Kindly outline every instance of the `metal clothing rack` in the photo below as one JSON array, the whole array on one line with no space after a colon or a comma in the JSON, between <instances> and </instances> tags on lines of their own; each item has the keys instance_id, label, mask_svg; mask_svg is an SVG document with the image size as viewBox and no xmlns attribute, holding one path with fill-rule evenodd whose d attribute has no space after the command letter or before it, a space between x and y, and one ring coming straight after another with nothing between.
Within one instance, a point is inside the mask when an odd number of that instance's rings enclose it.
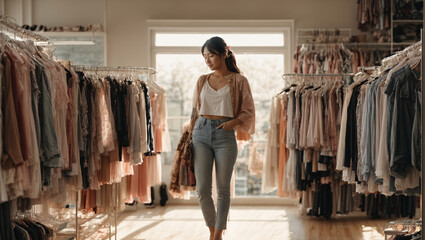
<instances>
[{"instance_id":1,"label":"metal clothing rack","mask_svg":"<svg viewBox=\"0 0 425 240\"><path fill-rule=\"evenodd\" d=\"M79 232L78 227L79 229L78 222L78 205L79 191L76 191L76 197L75 214L76 234L76 240L80 239L79 238Z\"/></svg>"},{"instance_id":2,"label":"metal clothing rack","mask_svg":"<svg viewBox=\"0 0 425 240\"><path fill-rule=\"evenodd\" d=\"M422 40L418 42L412 45L411 45L403 50L396 53L382 60L382 65L384 66L388 64L388 63L394 59L399 58L404 58L407 54L409 52L418 48L422 46Z\"/></svg>"},{"instance_id":3,"label":"metal clothing rack","mask_svg":"<svg viewBox=\"0 0 425 240\"><path fill-rule=\"evenodd\" d=\"M391 50L391 43L374 43L370 42L368 43L348 42L340 42L338 43L305 43L299 44L296 46L319 47L348 47L367 48L373 48L386 49Z\"/></svg>"},{"instance_id":4,"label":"metal clothing rack","mask_svg":"<svg viewBox=\"0 0 425 240\"><path fill-rule=\"evenodd\" d=\"M339 38L337 37L349 38L352 36L352 32L351 28L328 29L320 28L298 28L296 32L296 41L297 45L308 42L314 40L314 38L321 34L326 36L328 37Z\"/></svg>"},{"instance_id":5,"label":"metal clothing rack","mask_svg":"<svg viewBox=\"0 0 425 240\"><path fill-rule=\"evenodd\" d=\"M306 78L308 79L303 79L311 82L312 79L314 81L315 78L320 78L320 80L323 84L323 77L342 77L340 78L347 77L351 77L355 75L353 73L339 74L298 74L290 73L288 74L284 74L282 75L282 79L287 83L291 84L298 81L301 78ZM296 78L291 80L293 81L287 79L287 77L294 77ZM343 79L339 79L337 80L343 81ZM326 81L329 79L325 79Z\"/></svg>"},{"instance_id":6,"label":"metal clothing rack","mask_svg":"<svg viewBox=\"0 0 425 240\"><path fill-rule=\"evenodd\" d=\"M379 69L380 66L369 66L367 67L361 66L357 68L358 72L367 71L371 71Z\"/></svg>"},{"instance_id":7,"label":"metal clothing rack","mask_svg":"<svg viewBox=\"0 0 425 240\"><path fill-rule=\"evenodd\" d=\"M157 73L156 69L149 67L123 67L117 66L119 67L107 66L99 66L79 65L71 65L72 68L77 71L91 71L96 73L101 72L105 72L112 73L110 72L123 73L127 72L140 73L145 73L147 72L151 74L155 74Z\"/></svg>"},{"instance_id":8,"label":"metal clothing rack","mask_svg":"<svg viewBox=\"0 0 425 240\"><path fill-rule=\"evenodd\" d=\"M353 76L353 73L341 74L299 74L292 73L288 74L284 74L283 73L282 78L285 79L285 77L293 77L291 76L300 77L336 77Z\"/></svg>"},{"instance_id":9,"label":"metal clothing rack","mask_svg":"<svg viewBox=\"0 0 425 240\"><path fill-rule=\"evenodd\" d=\"M148 67L123 67L117 66L119 67L109 66L100 66L80 65L71 65L71 68L76 71L90 72L94 72L96 74L111 74L134 73L146 73L155 75L157 73L156 69ZM118 198L118 184L113 182L113 187L114 195L113 199L114 205L114 228L115 232L112 234L111 226L110 224L109 230L110 234L108 239L111 239L111 236L115 234L115 240L117 239L117 220ZM78 212L77 208L75 212ZM79 236L78 232L77 234L78 238Z\"/></svg>"},{"instance_id":10,"label":"metal clothing rack","mask_svg":"<svg viewBox=\"0 0 425 240\"><path fill-rule=\"evenodd\" d=\"M34 40L38 42L49 42L49 38L39 35L20 27L20 26L10 20L6 17L2 15L0 15L0 28L5 28L9 32L19 36L20 37L25 39L29 39Z\"/></svg>"},{"instance_id":11,"label":"metal clothing rack","mask_svg":"<svg viewBox=\"0 0 425 240\"><path fill-rule=\"evenodd\" d=\"M117 183L113 183L112 188L114 195L113 199L114 205L114 210L113 208L114 214L114 233L112 233L112 224L109 224L109 235L108 239L111 240L114 234L115 240L117 240L117 218L118 198L118 185ZM75 240L79 240L82 238L80 237L81 231L80 233L78 222L79 224L78 218L79 206L78 202L79 196L79 191L76 191L75 214L75 222L76 226L75 231ZM110 215L111 213L110 209L109 208L108 214L108 218L111 219ZM98 226L100 227L103 225L101 224Z\"/></svg>"},{"instance_id":12,"label":"metal clothing rack","mask_svg":"<svg viewBox=\"0 0 425 240\"><path fill-rule=\"evenodd\" d=\"M421 219L422 217L421 223L423 227L424 223L425 211L424 205L425 207L425 200L424 196L425 190L425 179L423 174L423 170L425 166L424 156L425 144L423 137L422 137L421 146L421 178ZM424 61L425 55L424 50L423 52L425 46L423 41L425 33L422 28L421 31L421 39L420 44L422 48L422 52L421 59L422 57L421 66L421 79L423 79L423 74L425 71L425 66ZM423 136L425 131L424 126L423 128L424 123L425 115L424 105L422 104L421 107L421 136ZM421 81L421 90L425 89L425 85L424 81ZM421 94L421 100L423 104L425 98L425 94ZM423 24L425 27L425 18L423 18Z\"/></svg>"},{"instance_id":13,"label":"metal clothing rack","mask_svg":"<svg viewBox=\"0 0 425 240\"><path fill-rule=\"evenodd\" d=\"M424 207L425 203L425 199L423 195L425 191L424 190L425 179L421 176L421 196L421 220L399 220L390 222L386 224L384 228L385 240L390 236L399 235L405 233L406 227L422 227L425 214L425 210ZM406 57L409 52L418 50L420 47L424 47L422 40L411 45L403 50L396 53L382 60L382 66L358 67L358 71L367 71L371 70L373 71L382 68L392 67L391 64L392 61L396 62L400 61ZM396 225L403 226L401 230L395 229L389 229L391 225ZM425 112L422 108L421 113L422 125L425 118ZM421 79L425 69L425 65L422 60ZM425 166L424 158L423 154L421 162L422 164L421 168L422 170ZM425 148L425 141L422 141L421 146L421 153ZM425 86L423 81L421 81L421 89L424 89ZM423 136L424 132L424 128L421 128L421 135ZM422 101L425 101L425 97L422 93ZM422 59L424 59L424 53L422 50ZM424 33L421 30L421 38Z\"/></svg>"}]
</instances>

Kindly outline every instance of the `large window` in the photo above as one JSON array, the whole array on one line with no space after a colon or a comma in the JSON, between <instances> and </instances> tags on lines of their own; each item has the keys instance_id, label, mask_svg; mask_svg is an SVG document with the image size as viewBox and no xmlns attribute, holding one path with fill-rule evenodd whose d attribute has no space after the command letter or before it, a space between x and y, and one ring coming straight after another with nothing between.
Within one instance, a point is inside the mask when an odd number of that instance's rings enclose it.
<instances>
[{"instance_id":1,"label":"large window","mask_svg":"<svg viewBox=\"0 0 425 240\"><path fill-rule=\"evenodd\" d=\"M182 125L188 121L191 113L193 89L199 76L210 71L205 64L200 49L203 43L212 36L219 36L223 38L235 53L237 63L242 72L249 80L256 108L256 133L252 141L244 145L239 153L235 168L236 172L236 183L235 187L236 197L245 196L256 196L275 195L275 193L263 194L261 190L261 174L252 172L248 170L250 148L255 141L257 156L261 157L264 153L268 127L271 97L279 92L283 85L281 75L289 71L290 53L290 28L252 28L248 30L232 29L227 28L226 31L217 31L206 27L201 30L188 28L183 31L178 29L151 28L151 63L158 71L157 82L167 90L167 102L168 120L172 149L175 149L182 133ZM164 154L163 159L164 166L170 165L173 160L173 152ZM164 178L169 175L169 168L165 167Z\"/></svg>"}]
</instances>

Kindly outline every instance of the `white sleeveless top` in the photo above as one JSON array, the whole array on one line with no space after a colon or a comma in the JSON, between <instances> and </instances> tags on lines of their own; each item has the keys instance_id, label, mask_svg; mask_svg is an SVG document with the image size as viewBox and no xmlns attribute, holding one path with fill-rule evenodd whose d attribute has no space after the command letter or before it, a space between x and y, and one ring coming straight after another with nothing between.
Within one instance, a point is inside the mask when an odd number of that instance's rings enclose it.
<instances>
[{"instance_id":1,"label":"white sleeveless top","mask_svg":"<svg viewBox=\"0 0 425 240\"><path fill-rule=\"evenodd\" d=\"M208 79L204 85L201 91L200 95L200 99L201 107L198 115L212 115L217 116L234 117L231 97L230 90L228 85L216 91L209 84Z\"/></svg>"}]
</instances>

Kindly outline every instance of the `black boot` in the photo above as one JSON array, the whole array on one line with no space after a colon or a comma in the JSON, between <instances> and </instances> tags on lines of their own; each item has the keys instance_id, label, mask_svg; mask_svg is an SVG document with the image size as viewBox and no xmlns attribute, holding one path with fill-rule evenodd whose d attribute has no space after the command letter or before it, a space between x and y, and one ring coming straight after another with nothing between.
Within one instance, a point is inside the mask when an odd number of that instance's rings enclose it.
<instances>
[{"instance_id":1,"label":"black boot","mask_svg":"<svg viewBox=\"0 0 425 240\"><path fill-rule=\"evenodd\" d=\"M155 200L154 193L154 187L152 187L150 188L151 192L151 202L149 203L147 203L143 204L147 207L145 208L153 208L155 207L154 200Z\"/></svg>"},{"instance_id":2,"label":"black boot","mask_svg":"<svg viewBox=\"0 0 425 240\"><path fill-rule=\"evenodd\" d=\"M165 206L168 199L167 191L167 187L165 183L163 183L162 185L161 183L160 190L160 204L161 206Z\"/></svg>"}]
</instances>

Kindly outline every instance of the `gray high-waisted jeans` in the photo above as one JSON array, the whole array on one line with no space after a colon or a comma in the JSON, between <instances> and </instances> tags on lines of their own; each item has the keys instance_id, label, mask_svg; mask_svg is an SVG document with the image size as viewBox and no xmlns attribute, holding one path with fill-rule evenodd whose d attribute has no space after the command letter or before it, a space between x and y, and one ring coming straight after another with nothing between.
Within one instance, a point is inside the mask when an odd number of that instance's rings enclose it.
<instances>
[{"instance_id":1,"label":"gray high-waisted jeans","mask_svg":"<svg viewBox=\"0 0 425 240\"><path fill-rule=\"evenodd\" d=\"M237 156L237 145L234 131L230 131L216 128L221 124L231 119L229 118L218 120L212 120L204 118L200 116L195 124L193 133L194 163L198 198L206 224L209 228L215 226L216 229L226 229L227 218L230 206L230 183L233 170ZM217 213L216 213L212 197L212 173L214 158L215 160L217 191L218 196L217 203Z\"/></svg>"}]
</instances>

